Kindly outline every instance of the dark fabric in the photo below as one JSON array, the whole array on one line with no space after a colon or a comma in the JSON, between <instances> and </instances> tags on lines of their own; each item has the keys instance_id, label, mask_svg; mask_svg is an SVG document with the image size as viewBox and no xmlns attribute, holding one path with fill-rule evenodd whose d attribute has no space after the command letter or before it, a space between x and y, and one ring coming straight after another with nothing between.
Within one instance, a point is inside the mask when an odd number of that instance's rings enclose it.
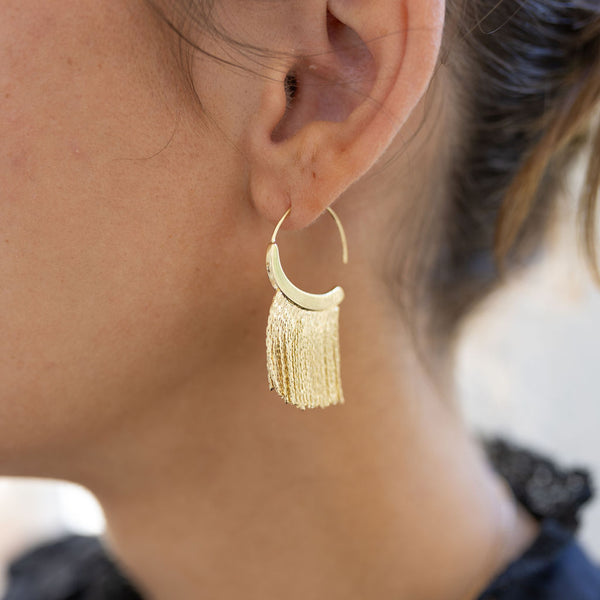
<instances>
[{"instance_id":1,"label":"dark fabric","mask_svg":"<svg viewBox=\"0 0 600 600\"><path fill-rule=\"evenodd\" d=\"M29 551L11 564L9 570L9 584L4 600L143 600L120 572L116 565L108 556L98 537L70 535L50 543L43 544Z\"/></svg>"},{"instance_id":2,"label":"dark fabric","mask_svg":"<svg viewBox=\"0 0 600 600\"><path fill-rule=\"evenodd\" d=\"M535 543L522 557L507 568L487 589L480 597L481 600L600 600L600 569L594 565L576 542L570 539L570 534L552 518L542 523L542 531Z\"/></svg>"},{"instance_id":3,"label":"dark fabric","mask_svg":"<svg viewBox=\"0 0 600 600\"><path fill-rule=\"evenodd\" d=\"M490 583L478 600L600 600L600 568L592 562L575 538L579 525L581 507L592 498L591 478L587 471L580 469L563 470L547 457L499 438L481 438L482 444L492 465L507 481L516 497L542 525L537 538L524 554L512 563ZM143 600L106 552L99 538L86 536L70 535L28 551L12 563L9 570L9 588L3 600Z\"/></svg>"}]
</instances>

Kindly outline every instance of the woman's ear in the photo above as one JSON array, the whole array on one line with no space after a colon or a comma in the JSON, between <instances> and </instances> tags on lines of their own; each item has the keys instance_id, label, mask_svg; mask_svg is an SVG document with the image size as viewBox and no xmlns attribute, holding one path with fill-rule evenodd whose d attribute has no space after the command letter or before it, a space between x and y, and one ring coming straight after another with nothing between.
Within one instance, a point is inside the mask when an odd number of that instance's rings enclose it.
<instances>
[{"instance_id":1,"label":"woman's ear","mask_svg":"<svg viewBox=\"0 0 600 600\"><path fill-rule=\"evenodd\" d=\"M284 229L299 229L310 224L381 157L426 91L435 69L442 38L445 8L445 0L314 0L307 3L293 30L298 32L298 40L288 39L291 58L283 71L276 77L265 77L259 109L248 123L245 144L250 170L250 189L255 208L273 224L291 207ZM302 47L301 53L291 51L302 44L302 40L311 40L309 47Z\"/></svg>"}]
</instances>

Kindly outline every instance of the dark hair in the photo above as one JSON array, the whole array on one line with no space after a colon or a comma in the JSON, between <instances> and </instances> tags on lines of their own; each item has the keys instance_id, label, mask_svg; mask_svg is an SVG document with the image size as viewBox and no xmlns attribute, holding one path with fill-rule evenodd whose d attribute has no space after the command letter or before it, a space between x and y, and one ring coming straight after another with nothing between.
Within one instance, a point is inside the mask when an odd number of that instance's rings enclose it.
<instances>
[{"instance_id":1,"label":"dark hair","mask_svg":"<svg viewBox=\"0 0 600 600\"><path fill-rule=\"evenodd\" d=\"M578 210L591 272L600 281L596 251L596 213L598 189L600 185L600 128L592 123L600 104L600 3L592 0L448 0L445 57L455 78L456 88L462 91L460 101L468 116L461 122L462 152L457 154L451 167L446 217L438 254L428 283L434 306L433 325L445 337L450 337L466 313L500 282L505 268L521 264L534 254L553 214L557 193L571 163L586 142L592 140L586 183Z\"/></svg>"},{"instance_id":2,"label":"dark hair","mask_svg":"<svg viewBox=\"0 0 600 600\"><path fill-rule=\"evenodd\" d=\"M558 191L571 163L591 139L589 167L579 211L590 269L600 283L596 246L596 212L600 173L600 128L592 123L600 102L600 6L597 0L447 0L446 25L441 60L454 78L460 116L460 137L450 159L442 209L437 219L429 221L419 247L423 256L413 264L421 265L419 306L428 305L428 338L441 350L454 340L458 326L470 309L499 284L505 271L526 262L538 248L554 211ZM199 26L258 60L270 52L229 38L210 18L215 0L169 1L170 16L149 0L190 49L206 52L192 41L186 23Z\"/></svg>"}]
</instances>

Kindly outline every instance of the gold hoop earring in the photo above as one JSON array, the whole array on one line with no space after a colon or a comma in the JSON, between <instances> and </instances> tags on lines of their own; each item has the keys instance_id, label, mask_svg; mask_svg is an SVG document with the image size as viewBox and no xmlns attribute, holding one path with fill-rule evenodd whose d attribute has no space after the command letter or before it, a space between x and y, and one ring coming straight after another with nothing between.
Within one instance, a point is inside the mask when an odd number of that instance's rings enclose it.
<instances>
[{"instance_id":1,"label":"gold hoop earring","mask_svg":"<svg viewBox=\"0 0 600 600\"><path fill-rule=\"evenodd\" d=\"M266 336L268 381L270 391L274 390L288 403L302 409L342 404L344 400L341 383L339 337L339 306L344 298L344 291L339 285L325 294L313 294L299 289L287 277L282 267L276 237L281 226L291 209L285 213L274 230L266 255L267 274L276 292L269 313ZM336 222L341 237L344 265L348 263L348 252L345 232L336 213L329 206L327 209Z\"/></svg>"}]
</instances>

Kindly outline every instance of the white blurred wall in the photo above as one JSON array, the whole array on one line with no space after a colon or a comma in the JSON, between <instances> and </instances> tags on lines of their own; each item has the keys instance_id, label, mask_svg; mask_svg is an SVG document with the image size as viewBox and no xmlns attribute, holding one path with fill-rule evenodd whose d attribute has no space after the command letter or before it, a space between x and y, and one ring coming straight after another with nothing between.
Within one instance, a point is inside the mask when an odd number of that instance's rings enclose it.
<instances>
[{"instance_id":1,"label":"white blurred wall","mask_svg":"<svg viewBox=\"0 0 600 600\"><path fill-rule=\"evenodd\" d=\"M575 204L574 196L567 196L561 211L560 225L551 233L544 258L509 284L503 292L493 297L470 320L465 330L458 357L457 370L458 389L468 421L480 431L504 433L549 455L565 467L583 466L590 470L594 481L600 487L600 290L592 282L575 238L576 230L572 208ZM600 559L600 502L596 500L584 507L582 539L595 557Z\"/></svg>"},{"instance_id":2,"label":"white blurred wall","mask_svg":"<svg viewBox=\"0 0 600 600\"><path fill-rule=\"evenodd\" d=\"M14 557L37 543L57 537L69 530L84 534L98 534L104 529L104 517L96 500L84 489L76 485L41 479L23 479L0 478L0 564L0 597L2 597L6 582L6 566Z\"/></svg>"}]
</instances>

